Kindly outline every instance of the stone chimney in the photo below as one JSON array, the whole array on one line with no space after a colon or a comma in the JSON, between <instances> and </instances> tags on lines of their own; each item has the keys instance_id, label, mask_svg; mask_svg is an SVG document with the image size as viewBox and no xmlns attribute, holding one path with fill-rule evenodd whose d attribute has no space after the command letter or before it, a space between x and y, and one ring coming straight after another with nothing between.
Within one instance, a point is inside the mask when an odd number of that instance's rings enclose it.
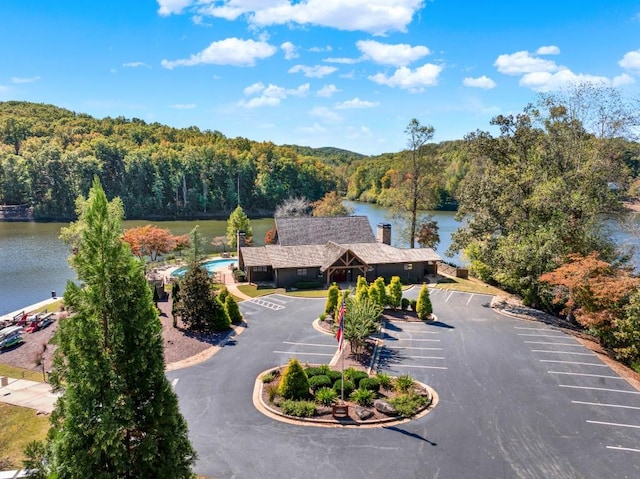
<instances>
[{"instance_id":1,"label":"stone chimney","mask_svg":"<svg viewBox=\"0 0 640 479\"><path fill-rule=\"evenodd\" d=\"M379 223L377 226L377 237L376 235L377 242L389 245L391 244L391 224Z\"/></svg>"},{"instance_id":2,"label":"stone chimney","mask_svg":"<svg viewBox=\"0 0 640 479\"><path fill-rule=\"evenodd\" d=\"M246 246L246 235L244 231L239 230L237 233L237 251L238 265L238 269L239 269L243 270L244 266L242 257L240 249Z\"/></svg>"}]
</instances>

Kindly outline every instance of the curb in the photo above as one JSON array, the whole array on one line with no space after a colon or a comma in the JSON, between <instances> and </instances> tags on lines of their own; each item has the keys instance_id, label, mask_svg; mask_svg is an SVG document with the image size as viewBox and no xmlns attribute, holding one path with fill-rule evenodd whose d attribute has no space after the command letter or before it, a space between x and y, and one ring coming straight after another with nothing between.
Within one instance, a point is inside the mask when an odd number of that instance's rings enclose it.
<instances>
[{"instance_id":1,"label":"curb","mask_svg":"<svg viewBox=\"0 0 640 479\"><path fill-rule=\"evenodd\" d=\"M437 406L439 402L439 396L435 390L426 384L416 381L415 382L426 389L431 400L427 405L413 416L409 418L404 418L392 417L359 423L351 420L346 421L342 421L334 419L323 419L301 418L285 415L275 410L266 404L262 397L262 382L260 378L265 375L284 366L277 366L262 372L258 375L254 384L253 397L252 395L253 403L257 410L269 418L285 423L300 426L313 427L363 429L385 427L391 425L398 425L422 418Z\"/></svg>"}]
</instances>

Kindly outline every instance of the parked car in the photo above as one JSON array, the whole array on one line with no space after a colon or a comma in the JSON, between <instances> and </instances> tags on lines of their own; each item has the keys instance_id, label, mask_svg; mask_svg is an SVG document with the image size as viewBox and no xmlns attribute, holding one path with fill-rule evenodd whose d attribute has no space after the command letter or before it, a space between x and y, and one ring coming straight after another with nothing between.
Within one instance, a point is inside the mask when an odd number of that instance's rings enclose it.
<instances>
[{"instance_id":1,"label":"parked car","mask_svg":"<svg viewBox=\"0 0 640 479\"><path fill-rule=\"evenodd\" d=\"M46 313L40 320L39 329L43 329L45 328L54 322L56 318L55 317L54 313Z\"/></svg>"},{"instance_id":2,"label":"parked car","mask_svg":"<svg viewBox=\"0 0 640 479\"><path fill-rule=\"evenodd\" d=\"M32 333L38 331L40 328L40 322L36 319L31 321L28 325L24 327L24 332L28 333Z\"/></svg>"}]
</instances>

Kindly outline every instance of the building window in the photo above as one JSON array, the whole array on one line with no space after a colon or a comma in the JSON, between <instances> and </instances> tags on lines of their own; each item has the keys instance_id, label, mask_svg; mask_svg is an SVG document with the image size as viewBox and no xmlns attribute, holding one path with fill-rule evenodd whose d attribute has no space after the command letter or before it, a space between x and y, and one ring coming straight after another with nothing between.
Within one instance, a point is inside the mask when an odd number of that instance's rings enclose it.
<instances>
[{"instance_id":1,"label":"building window","mask_svg":"<svg viewBox=\"0 0 640 479\"><path fill-rule=\"evenodd\" d=\"M305 268L303 269L297 269L297 275L300 276L306 276L307 274L307 269Z\"/></svg>"},{"instance_id":2,"label":"building window","mask_svg":"<svg viewBox=\"0 0 640 479\"><path fill-rule=\"evenodd\" d=\"M404 270L412 270L412 266L414 266L410 263L406 263L408 264L404 264Z\"/></svg>"},{"instance_id":3,"label":"building window","mask_svg":"<svg viewBox=\"0 0 640 479\"><path fill-rule=\"evenodd\" d=\"M255 266L254 269L255 272L267 272L267 266Z\"/></svg>"}]
</instances>

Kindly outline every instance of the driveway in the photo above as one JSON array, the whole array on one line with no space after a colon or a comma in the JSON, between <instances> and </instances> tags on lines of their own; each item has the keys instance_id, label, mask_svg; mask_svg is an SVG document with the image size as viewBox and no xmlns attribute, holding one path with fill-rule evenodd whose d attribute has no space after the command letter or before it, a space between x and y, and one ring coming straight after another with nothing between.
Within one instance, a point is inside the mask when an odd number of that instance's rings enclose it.
<instances>
[{"instance_id":1,"label":"driveway","mask_svg":"<svg viewBox=\"0 0 640 479\"><path fill-rule=\"evenodd\" d=\"M438 323L387 323L384 333L387 337L379 368L394 375L407 373L437 389L441 403L426 417L398 426L375 429L352 429L301 427L271 420L254 409L251 398L255 377L263 370L284 363L293 355L303 362L328 362L335 349L334 338L317 333L310 324L324 308L324 299L303 299L277 295L239 304L249 324L246 332L208 361L197 366L167 373L179 396L181 408L189 424L191 438L198 453L197 473L217 478L379 478L567 478L640 477L640 394L573 338L550 326L501 316L489 308L490 296L437 290L431 294ZM416 297L416 287L405 295Z\"/></svg>"}]
</instances>

